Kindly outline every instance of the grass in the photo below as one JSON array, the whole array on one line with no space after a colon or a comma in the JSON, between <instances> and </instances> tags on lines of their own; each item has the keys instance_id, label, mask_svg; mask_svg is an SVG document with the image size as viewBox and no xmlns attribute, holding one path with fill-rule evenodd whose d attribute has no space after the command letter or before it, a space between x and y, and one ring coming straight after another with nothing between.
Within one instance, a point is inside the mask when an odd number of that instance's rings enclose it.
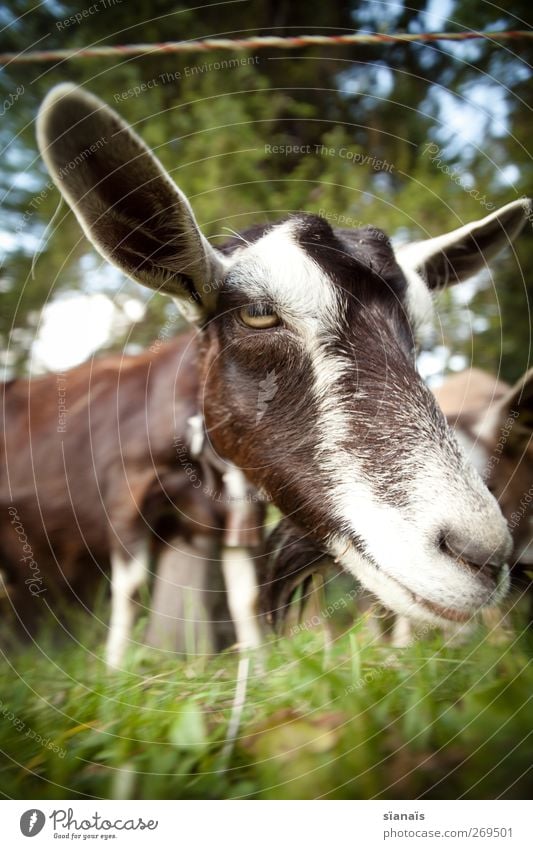
<instances>
[{"instance_id":1,"label":"grass","mask_svg":"<svg viewBox=\"0 0 533 849\"><path fill-rule=\"evenodd\" d=\"M322 631L302 631L290 639L272 639L265 652L265 669L262 675L251 669L235 745L224 748L235 693L238 658L231 651L213 658L183 659L140 647L129 656L128 670L109 675L102 662L102 635L89 617L70 632L69 643L57 646L49 630L34 645L5 655L0 678L0 747L4 754L0 771L0 791L9 798L338 798L528 798L532 787L530 701L533 697L533 673L529 639L515 633L497 641L483 632L462 647L448 648L441 636L429 633L403 650L375 644L360 621L327 647Z\"/></svg>"}]
</instances>

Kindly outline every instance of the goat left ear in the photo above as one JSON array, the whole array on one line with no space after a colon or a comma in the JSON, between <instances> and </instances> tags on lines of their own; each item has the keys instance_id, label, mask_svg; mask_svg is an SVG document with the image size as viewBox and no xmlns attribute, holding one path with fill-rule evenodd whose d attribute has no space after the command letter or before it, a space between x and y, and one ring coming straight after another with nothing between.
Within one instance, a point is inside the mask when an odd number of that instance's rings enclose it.
<instances>
[{"instance_id":1,"label":"goat left ear","mask_svg":"<svg viewBox=\"0 0 533 849\"><path fill-rule=\"evenodd\" d=\"M484 218L466 225L441 236L401 246L395 251L399 264L406 269L417 271L423 277L430 290L439 289L465 280L482 270L490 260L513 241L521 231L532 210L532 202L527 199L519 199L508 204Z\"/></svg>"}]
</instances>

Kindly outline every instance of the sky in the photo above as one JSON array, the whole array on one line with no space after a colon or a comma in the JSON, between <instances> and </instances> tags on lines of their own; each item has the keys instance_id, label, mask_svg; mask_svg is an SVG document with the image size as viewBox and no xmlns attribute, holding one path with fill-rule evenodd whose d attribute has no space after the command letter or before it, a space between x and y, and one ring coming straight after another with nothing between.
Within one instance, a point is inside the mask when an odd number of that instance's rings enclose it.
<instances>
[{"instance_id":1,"label":"sky","mask_svg":"<svg viewBox=\"0 0 533 849\"><path fill-rule=\"evenodd\" d=\"M39 328L32 352L32 373L48 371L62 371L81 363L108 343L116 333L124 329L133 322L141 320L144 314L144 304L139 300L129 299L123 303L119 309L108 296L101 293L87 294L75 294L61 298L48 304L43 310Z\"/></svg>"}]
</instances>

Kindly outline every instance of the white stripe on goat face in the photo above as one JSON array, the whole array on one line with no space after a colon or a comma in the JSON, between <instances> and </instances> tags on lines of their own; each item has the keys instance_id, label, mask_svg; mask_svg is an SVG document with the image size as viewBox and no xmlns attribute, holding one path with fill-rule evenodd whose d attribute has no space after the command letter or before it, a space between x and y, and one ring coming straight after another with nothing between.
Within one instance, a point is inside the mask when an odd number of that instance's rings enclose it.
<instances>
[{"instance_id":1,"label":"white stripe on goat face","mask_svg":"<svg viewBox=\"0 0 533 849\"><path fill-rule=\"evenodd\" d=\"M421 275L413 268L406 264L401 262L401 254L398 259L407 282L406 303L407 312L409 316L416 334L422 333L425 329L433 326L434 315L435 311L433 299L429 290Z\"/></svg>"},{"instance_id":2,"label":"white stripe on goat face","mask_svg":"<svg viewBox=\"0 0 533 849\"><path fill-rule=\"evenodd\" d=\"M272 303L286 325L294 330L303 345L311 363L314 379L312 391L320 412L319 442L315 458L319 468L324 466L325 458L338 451L337 442L350 433L349 421L343 410L343 399L340 381L354 365L326 350L324 343L339 333L342 319L342 305L333 283L320 267L298 243L295 237L295 221L289 220L277 226L248 248L239 258L244 260L239 271L238 281L240 290L252 300L264 299Z\"/></svg>"},{"instance_id":3,"label":"white stripe on goat face","mask_svg":"<svg viewBox=\"0 0 533 849\"><path fill-rule=\"evenodd\" d=\"M238 267L238 278L232 273L232 278L237 279L240 290L252 300L263 300L271 301L288 327L292 327L304 341L309 352L315 351L318 335L326 335L338 326L340 318L340 305L334 285L295 239L295 221L289 220L276 226L249 247L239 251L235 256Z\"/></svg>"}]
</instances>

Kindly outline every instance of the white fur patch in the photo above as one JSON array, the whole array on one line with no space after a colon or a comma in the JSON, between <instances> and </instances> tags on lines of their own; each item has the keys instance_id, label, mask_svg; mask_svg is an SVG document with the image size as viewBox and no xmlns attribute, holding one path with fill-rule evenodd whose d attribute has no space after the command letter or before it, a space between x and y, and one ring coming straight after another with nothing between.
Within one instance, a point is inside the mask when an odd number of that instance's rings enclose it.
<instances>
[{"instance_id":1,"label":"white fur patch","mask_svg":"<svg viewBox=\"0 0 533 849\"><path fill-rule=\"evenodd\" d=\"M240 649L257 648L261 645L261 630L257 611L258 593L256 573L253 560L247 549L240 547L223 548L222 565L228 600L228 604L235 628Z\"/></svg>"},{"instance_id":2,"label":"white fur patch","mask_svg":"<svg viewBox=\"0 0 533 849\"><path fill-rule=\"evenodd\" d=\"M149 572L148 567L149 560L148 545L143 545L136 556L128 560L124 555L117 553L112 554L111 605L111 617L110 626L106 649L106 660L109 667L119 668L130 639L135 617L135 608L134 597L136 592L147 580Z\"/></svg>"},{"instance_id":3,"label":"white fur patch","mask_svg":"<svg viewBox=\"0 0 533 849\"><path fill-rule=\"evenodd\" d=\"M313 361L318 379L319 424L322 437L316 452L317 467L324 469L333 483L330 491L329 508L340 522L348 526L362 542L370 558L352 553L345 564L364 585L393 609L410 616L436 622L440 619L413 601L414 594L445 608L472 611L487 603L489 596L486 587L461 565L438 549L437 542L440 530L450 528L468 540L484 535L488 546L499 550L506 535L505 523L496 504L476 474L470 468L450 470L446 447L431 443L423 445L424 428L420 429L420 455L405 462L404 477L411 482L413 504L406 510L383 503L362 468L356 452L342 449L341 444L348 444L353 430L353 412L348 414L346 402L335 390L336 373L348 367L334 358L315 354ZM428 499L428 492L440 492L439 499ZM421 408L417 424L429 413ZM337 554L341 554L346 541L340 541Z\"/></svg>"},{"instance_id":4,"label":"white fur patch","mask_svg":"<svg viewBox=\"0 0 533 849\"><path fill-rule=\"evenodd\" d=\"M404 260L401 249L397 252L397 260L403 272L407 282L407 286L406 301L407 311L417 338L419 339L429 326L431 328L434 317L434 300L425 282L419 273Z\"/></svg>"},{"instance_id":5,"label":"white fur patch","mask_svg":"<svg viewBox=\"0 0 533 849\"><path fill-rule=\"evenodd\" d=\"M506 593L508 583L503 575L501 586L493 598L488 587L476 577L475 572L458 563L437 547L440 531L451 530L467 544L474 539L479 539L487 550L500 552L508 537L505 523L496 502L486 489L479 477L466 461L455 469L450 467L447 447L429 443L425 447L421 442L419 462L414 458L405 470L405 478L411 481L409 508L399 508L385 504L377 495L358 467L357 458L347 452L333 451L327 458L321 457L334 481L330 496L330 509L362 541L363 551L355 551L350 545L345 555L346 540L337 540L335 551L342 564L389 607L397 612L434 622L441 619L415 601L416 596L439 606L469 614ZM428 493L438 493L438 498L428 498Z\"/></svg>"},{"instance_id":6,"label":"white fur patch","mask_svg":"<svg viewBox=\"0 0 533 849\"><path fill-rule=\"evenodd\" d=\"M303 338L314 343L318 334L327 331L338 315L339 305L334 286L325 276L320 268L298 244L294 238L295 222L289 220L275 227L239 255L231 270L230 277L236 279L240 290L252 300L268 300L272 301L286 325L294 330Z\"/></svg>"}]
</instances>

